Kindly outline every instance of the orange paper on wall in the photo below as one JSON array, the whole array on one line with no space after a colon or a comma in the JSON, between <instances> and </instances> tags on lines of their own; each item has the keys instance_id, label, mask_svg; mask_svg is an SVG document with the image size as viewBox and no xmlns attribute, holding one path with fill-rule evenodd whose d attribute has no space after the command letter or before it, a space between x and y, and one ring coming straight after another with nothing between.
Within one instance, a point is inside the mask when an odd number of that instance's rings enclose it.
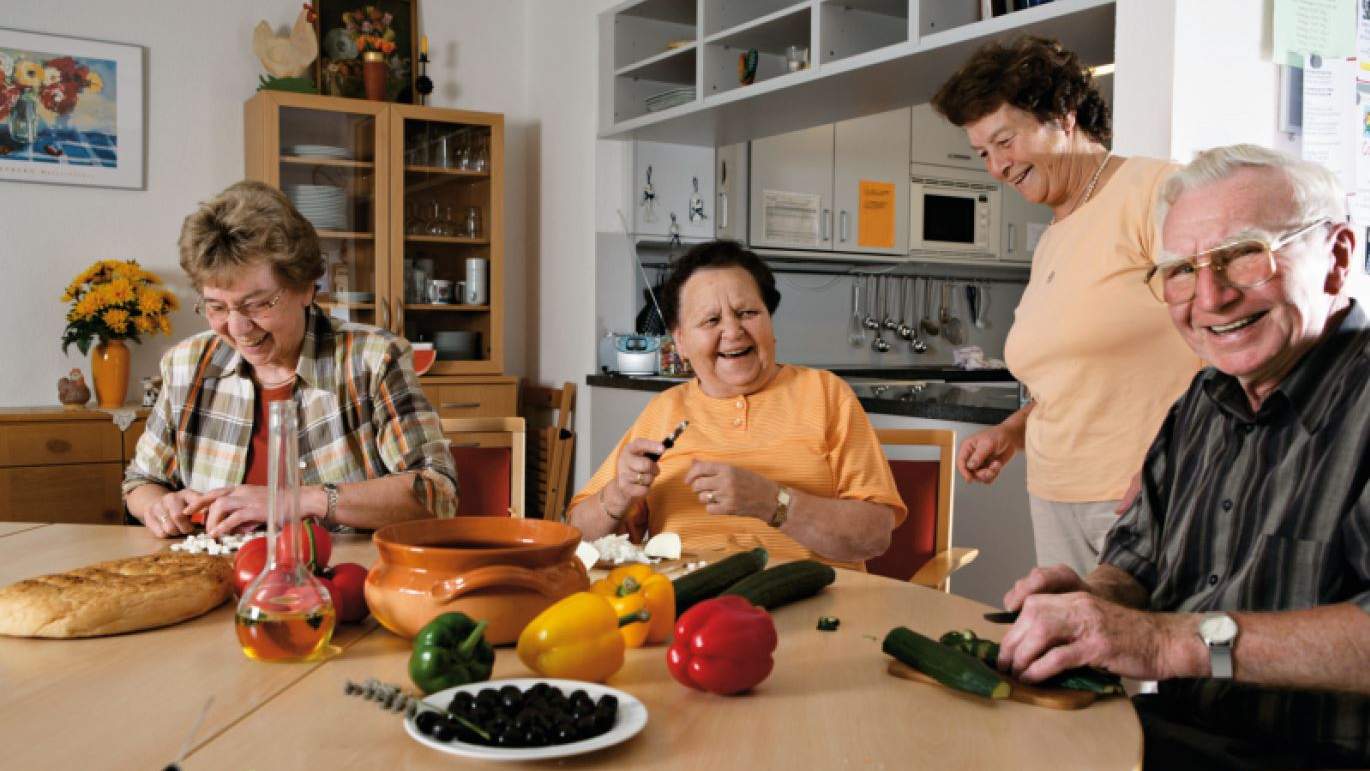
<instances>
[{"instance_id":1,"label":"orange paper on wall","mask_svg":"<svg viewBox=\"0 0 1370 771\"><path fill-rule=\"evenodd\" d=\"M857 242L859 246L878 248L893 248L895 244L895 184L886 182L863 180L859 182L859 201Z\"/></svg>"}]
</instances>

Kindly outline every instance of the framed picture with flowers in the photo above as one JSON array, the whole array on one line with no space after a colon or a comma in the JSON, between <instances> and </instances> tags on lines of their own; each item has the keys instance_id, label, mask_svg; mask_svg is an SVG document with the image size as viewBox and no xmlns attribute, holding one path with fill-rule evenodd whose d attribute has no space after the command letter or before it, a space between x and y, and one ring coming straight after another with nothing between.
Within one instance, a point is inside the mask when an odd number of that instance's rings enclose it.
<instances>
[{"instance_id":1,"label":"framed picture with flowers","mask_svg":"<svg viewBox=\"0 0 1370 771\"><path fill-rule=\"evenodd\" d=\"M140 46L0 28L0 180L142 189L145 185L144 78L145 49Z\"/></svg>"},{"instance_id":2,"label":"framed picture with flowers","mask_svg":"<svg viewBox=\"0 0 1370 771\"><path fill-rule=\"evenodd\" d=\"M316 82L324 95L358 98L367 98L363 69L365 58L382 58L385 64L384 101L412 103L414 92L418 0L315 0L320 47Z\"/></svg>"}]
</instances>

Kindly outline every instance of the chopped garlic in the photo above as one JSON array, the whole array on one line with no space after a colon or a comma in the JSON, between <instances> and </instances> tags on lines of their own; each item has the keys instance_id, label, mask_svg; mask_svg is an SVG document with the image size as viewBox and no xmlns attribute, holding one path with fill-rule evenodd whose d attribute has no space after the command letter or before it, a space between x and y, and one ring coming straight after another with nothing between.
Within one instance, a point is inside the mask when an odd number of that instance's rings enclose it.
<instances>
[{"instance_id":1,"label":"chopped garlic","mask_svg":"<svg viewBox=\"0 0 1370 771\"><path fill-rule=\"evenodd\" d=\"M670 532L663 532L651 537L644 546L643 551L646 556L672 560L680 558L682 551L682 544L680 536L676 533Z\"/></svg>"},{"instance_id":2,"label":"chopped garlic","mask_svg":"<svg viewBox=\"0 0 1370 771\"><path fill-rule=\"evenodd\" d=\"M199 533L188 536L181 542L171 544L170 549L191 554L229 555L237 551L243 545L249 541L264 536L260 531L246 534L229 534L217 539L205 533Z\"/></svg>"}]
</instances>

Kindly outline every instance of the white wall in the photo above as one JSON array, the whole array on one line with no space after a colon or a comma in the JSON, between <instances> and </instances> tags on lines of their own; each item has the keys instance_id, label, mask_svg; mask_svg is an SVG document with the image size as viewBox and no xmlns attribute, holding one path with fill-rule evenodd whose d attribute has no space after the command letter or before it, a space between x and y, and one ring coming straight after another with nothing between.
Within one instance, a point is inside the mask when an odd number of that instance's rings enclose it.
<instances>
[{"instance_id":1,"label":"white wall","mask_svg":"<svg viewBox=\"0 0 1370 771\"><path fill-rule=\"evenodd\" d=\"M172 5L151 0L125 0L115 5L95 0L46 0L40 3L5 3L4 27L137 44L147 47L147 190L136 191L0 182L0 269L4 278L0 314L6 333L0 338L0 406L55 404L55 380L75 365L88 370L88 362L75 352L64 358L57 347L66 309L58 300L65 284L97 257L135 258L168 280L185 300L192 296L177 266L175 243L181 222L197 203L243 176L243 102L253 94L261 67L250 51L251 30L261 18L283 28L292 23L299 4L267 0L190 0ZM527 202L538 173L528 151L537 123L529 117L528 83L527 22L554 4L541 0L535 13L526 0L491 2L436 0L420 4L421 28L431 37L436 104L507 113L506 233L509 371L522 374L527 368L525 305L529 221ZM159 354L173 341L204 328L188 308L175 316L173 338L155 337L134 348L132 379L155 373ZM558 13L583 16L589 34L582 46L594 49L593 14L556 3ZM591 60L565 71L594 77ZM592 191L587 180L573 197L588 201ZM593 101L583 105L584 123L593 122ZM562 43L548 32L542 43Z\"/></svg>"}]
</instances>

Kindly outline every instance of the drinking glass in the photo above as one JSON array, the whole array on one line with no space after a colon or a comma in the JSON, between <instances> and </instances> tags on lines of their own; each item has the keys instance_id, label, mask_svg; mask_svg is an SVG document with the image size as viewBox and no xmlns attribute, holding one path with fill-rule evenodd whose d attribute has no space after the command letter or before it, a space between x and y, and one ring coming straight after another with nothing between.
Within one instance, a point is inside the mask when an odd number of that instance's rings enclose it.
<instances>
[{"instance_id":1,"label":"drinking glass","mask_svg":"<svg viewBox=\"0 0 1370 771\"><path fill-rule=\"evenodd\" d=\"M479 238L481 231L481 216L479 207L472 206L467 209L462 235L468 238Z\"/></svg>"}]
</instances>

